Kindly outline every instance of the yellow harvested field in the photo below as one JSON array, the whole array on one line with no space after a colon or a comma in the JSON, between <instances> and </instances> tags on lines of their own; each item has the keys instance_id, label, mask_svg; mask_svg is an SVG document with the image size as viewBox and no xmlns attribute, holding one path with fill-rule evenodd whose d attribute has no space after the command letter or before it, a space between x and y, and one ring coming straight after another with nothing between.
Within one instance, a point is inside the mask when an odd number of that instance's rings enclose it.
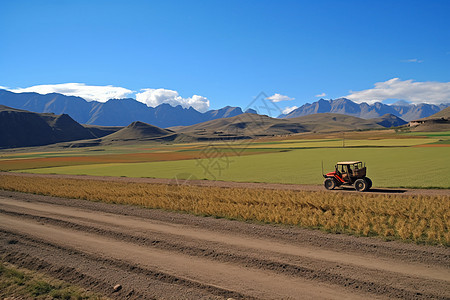
<instances>
[{"instance_id":1,"label":"yellow harvested field","mask_svg":"<svg viewBox=\"0 0 450 300\"><path fill-rule=\"evenodd\" d=\"M53 196L111 203L139 205L144 207L185 212L198 215L213 216L241 220L301 226L308 228L316 228L328 231L366 236L378 236L388 239L396 239L420 243L450 245L450 196L409 196L376 194L348 194L342 193L236 188L205 187L182 185L174 185L139 183L129 183L106 181L92 181L77 179L45 178L2 175L0 179L0 189Z\"/></svg>"}]
</instances>

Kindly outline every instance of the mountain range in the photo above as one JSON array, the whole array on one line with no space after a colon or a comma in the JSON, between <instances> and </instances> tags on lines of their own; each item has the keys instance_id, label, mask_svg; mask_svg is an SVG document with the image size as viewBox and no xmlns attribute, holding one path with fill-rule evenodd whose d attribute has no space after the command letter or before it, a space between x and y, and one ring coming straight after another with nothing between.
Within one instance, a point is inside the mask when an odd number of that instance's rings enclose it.
<instances>
[{"instance_id":1,"label":"mountain range","mask_svg":"<svg viewBox=\"0 0 450 300\"><path fill-rule=\"evenodd\" d=\"M80 97L68 96L56 93L52 93L43 95L36 93L15 93L5 90L0 90L0 105L41 113L69 114L74 120L82 124L89 124L105 126L126 126L135 121L139 121L151 124L158 127L185 126L199 123L215 119L230 117L244 113L241 108L228 106L217 110L210 110L204 113L199 112L191 107L185 108L178 106L174 107L168 104L162 104L153 108L131 98L123 99L112 99L104 103L95 101L89 102Z\"/></svg>"},{"instance_id":2,"label":"mountain range","mask_svg":"<svg viewBox=\"0 0 450 300\"><path fill-rule=\"evenodd\" d=\"M285 115L281 115L280 118L293 118L318 113L333 113L349 115L365 119L377 118L386 114L390 114L399 117L405 121L409 121L427 117L436 113L449 106L449 104L444 104L436 105L423 103L415 105L402 101L389 105L378 102L373 104L361 103L357 103L345 98L338 98L340 99L330 100L321 99L313 103L307 103Z\"/></svg>"},{"instance_id":3,"label":"mountain range","mask_svg":"<svg viewBox=\"0 0 450 300\"><path fill-rule=\"evenodd\" d=\"M178 126L187 126L218 119L227 118L244 114L241 108L227 106L217 110L212 110L202 113L192 108L174 107L166 103L155 107L150 107L132 98L120 99L111 99L104 103L95 101L87 101L83 98L53 93L44 95L36 93L16 93L5 90L0 90L0 105L41 113L69 114L77 123L105 126L126 126L135 121L139 121L163 128ZM358 104L346 98L341 98L334 100L320 100L310 104L306 104L292 111L286 115L280 115L279 118L289 119L319 113L334 113L348 115L365 119L379 118L387 113L407 121L427 117L449 106L449 104L434 105L430 104L421 104L415 105L399 102L392 105L388 105L378 102L370 105L366 103ZM256 113L256 111L249 109L245 113Z\"/></svg>"},{"instance_id":4,"label":"mountain range","mask_svg":"<svg viewBox=\"0 0 450 300\"><path fill-rule=\"evenodd\" d=\"M249 139L261 137L287 135L309 132L334 132L354 130L380 129L406 123L397 117L388 114L380 118L368 120L346 115L327 113L323 113L288 119L273 118L263 115L246 113L231 117L212 120L189 126L177 126L164 129L137 120L125 127L109 127L94 125L81 125L66 114L56 115L52 113L37 113L8 107L0 105L0 148L13 148L46 145L65 142L57 147L79 147L144 142L187 142L213 140L228 140Z\"/></svg>"}]
</instances>

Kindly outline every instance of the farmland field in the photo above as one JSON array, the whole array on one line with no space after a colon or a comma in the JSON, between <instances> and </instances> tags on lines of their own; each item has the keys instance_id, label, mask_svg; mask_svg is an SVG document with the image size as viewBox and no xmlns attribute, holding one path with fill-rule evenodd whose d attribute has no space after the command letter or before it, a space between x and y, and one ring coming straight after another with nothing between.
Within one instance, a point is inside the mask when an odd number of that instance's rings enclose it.
<instances>
[{"instance_id":1,"label":"farmland field","mask_svg":"<svg viewBox=\"0 0 450 300\"><path fill-rule=\"evenodd\" d=\"M80 179L46 178L24 176L0 175L0 189L75 199L81 199L111 203L139 205L145 207L185 212L200 215L221 217L249 221L254 221L323 229L328 231L415 241L414 242L449 245L450 240L448 212L450 208L449 196L430 196L410 197L379 194L352 194L321 192L235 188L201 187L188 185L143 184L130 182L126 183L100 180L94 181Z\"/></svg>"},{"instance_id":2,"label":"farmland field","mask_svg":"<svg viewBox=\"0 0 450 300\"><path fill-rule=\"evenodd\" d=\"M323 179L321 175L321 165L323 161L324 171L332 170L335 162L346 160L360 160L366 162L368 169L368 175L377 187L450 188L450 178L447 174L450 167L450 162L448 158L450 137L448 133L400 134L374 131L372 134L365 132L346 133L345 141L336 134L318 137L304 136L296 139L292 137L255 140L167 145L155 144L113 146L105 147L39 151L4 152L0 154L0 170L47 174L70 174L79 175L171 178L185 176L209 180L298 184L321 184Z\"/></svg>"},{"instance_id":3,"label":"farmland field","mask_svg":"<svg viewBox=\"0 0 450 300\"><path fill-rule=\"evenodd\" d=\"M449 271L448 266L450 196L447 189L382 189L378 187L420 187L449 188L448 138L440 135L387 135L364 132L346 135L345 141L336 136L268 138L250 141L179 144L172 145L143 144L71 149L44 148L14 149L0 153L0 170L11 171L0 173L0 248L5 262L45 272L53 277L66 280L116 299L177 298L182 294L194 298L235 299L266 298L294 298L300 295L313 299L327 298L344 299L391 298L417 299L448 298ZM336 160L365 160L375 188L371 192L325 191L321 186L321 161L326 171L331 170ZM175 182L173 178L210 179ZM57 174L89 174L94 176L74 176Z\"/></svg>"}]
</instances>

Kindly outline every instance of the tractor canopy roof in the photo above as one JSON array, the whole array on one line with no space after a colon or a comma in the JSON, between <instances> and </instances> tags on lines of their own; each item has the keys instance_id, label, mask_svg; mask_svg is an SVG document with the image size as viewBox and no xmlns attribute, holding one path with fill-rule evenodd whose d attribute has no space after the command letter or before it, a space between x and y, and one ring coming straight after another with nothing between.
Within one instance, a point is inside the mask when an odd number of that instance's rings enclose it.
<instances>
[{"instance_id":1,"label":"tractor canopy roof","mask_svg":"<svg viewBox=\"0 0 450 300\"><path fill-rule=\"evenodd\" d=\"M361 163L363 162L359 161L345 161L343 162L337 162L338 165L349 165Z\"/></svg>"}]
</instances>

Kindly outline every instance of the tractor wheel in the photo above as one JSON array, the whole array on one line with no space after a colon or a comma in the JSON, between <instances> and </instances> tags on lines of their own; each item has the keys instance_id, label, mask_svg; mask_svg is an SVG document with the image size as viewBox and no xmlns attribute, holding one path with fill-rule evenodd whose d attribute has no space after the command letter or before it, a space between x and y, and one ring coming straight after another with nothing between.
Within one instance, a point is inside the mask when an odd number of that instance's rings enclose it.
<instances>
[{"instance_id":1,"label":"tractor wheel","mask_svg":"<svg viewBox=\"0 0 450 300\"><path fill-rule=\"evenodd\" d=\"M333 190L336 186L337 184L335 179L333 178L326 178L324 182L324 187L328 190Z\"/></svg>"},{"instance_id":2,"label":"tractor wheel","mask_svg":"<svg viewBox=\"0 0 450 300\"><path fill-rule=\"evenodd\" d=\"M366 177L363 179L367 182L367 186L366 190L367 190L371 189L372 185L372 182L370 178Z\"/></svg>"},{"instance_id":3,"label":"tractor wheel","mask_svg":"<svg viewBox=\"0 0 450 300\"><path fill-rule=\"evenodd\" d=\"M366 191L368 186L367 182L363 179L357 179L354 184L355 189L359 192L361 192Z\"/></svg>"}]
</instances>

